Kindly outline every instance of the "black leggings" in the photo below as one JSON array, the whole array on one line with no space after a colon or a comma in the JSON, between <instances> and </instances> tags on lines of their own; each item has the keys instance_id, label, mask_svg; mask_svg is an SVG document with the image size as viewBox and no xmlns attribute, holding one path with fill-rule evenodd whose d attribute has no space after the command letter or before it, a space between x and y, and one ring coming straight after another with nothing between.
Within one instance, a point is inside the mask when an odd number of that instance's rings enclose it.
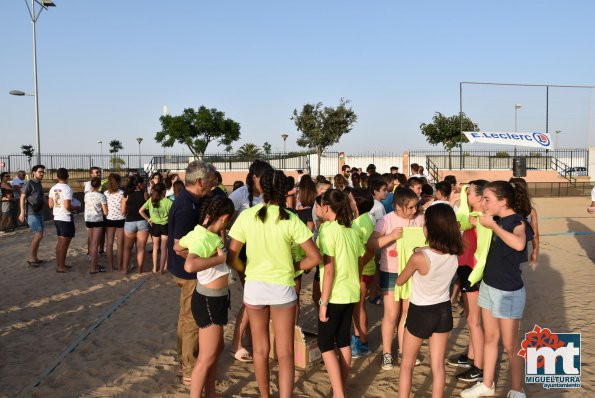
<instances>
[{"instance_id":1,"label":"black leggings","mask_svg":"<svg viewBox=\"0 0 595 398\"><path fill-rule=\"evenodd\" d=\"M322 322L318 319L318 336L317 340L319 348L322 353L333 350L336 342L337 349L350 346L350 337L352 316L354 307L354 303L346 304L335 304L329 303L327 307L327 317L329 318L327 322Z\"/></svg>"}]
</instances>

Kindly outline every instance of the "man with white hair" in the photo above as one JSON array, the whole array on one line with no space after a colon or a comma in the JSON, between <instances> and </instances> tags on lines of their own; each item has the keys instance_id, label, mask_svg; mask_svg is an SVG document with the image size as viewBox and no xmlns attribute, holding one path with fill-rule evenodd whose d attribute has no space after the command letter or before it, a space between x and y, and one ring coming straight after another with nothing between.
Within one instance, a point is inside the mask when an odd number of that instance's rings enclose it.
<instances>
[{"instance_id":1,"label":"man with white hair","mask_svg":"<svg viewBox=\"0 0 595 398\"><path fill-rule=\"evenodd\" d=\"M187 273L184 269L185 258L188 254L188 250L174 252L174 245L178 246L179 240L192 230L198 224L204 196L211 195L211 189L217 185L217 179L214 167L200 160L196 160L187 165L185 177L185 189L181 190L172 205L168 218L168 268L180 290L180 307L177 332L177 350L183 384L190 385L192 370L197 358L198 350L198 335L199 329L193 317L191 309L191 299L197 283L196 273Z\"/></svg>"}]
</instances>

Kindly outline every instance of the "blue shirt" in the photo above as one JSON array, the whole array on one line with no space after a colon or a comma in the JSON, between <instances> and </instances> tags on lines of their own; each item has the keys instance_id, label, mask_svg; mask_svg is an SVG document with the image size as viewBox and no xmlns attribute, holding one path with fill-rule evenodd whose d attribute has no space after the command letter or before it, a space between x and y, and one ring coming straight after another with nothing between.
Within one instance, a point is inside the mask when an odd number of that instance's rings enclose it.
<instances>
[{"instance_id":1,"label":"blue shirt","mask_svg":"<svg viewBox=\"0 0 595 398\"><path fill-rule=\"evenodd\" d=\"M383 205L385 209L387 214L393 211L394 211L394 209L392 203L394 195L394 193L393 192L389 192L386 198L382 201L381 202Z\"/></svg>"},{"instance_id":2,"label":"blue shirt","mask_svg":"<svg viewBox=\"0 0 595 398\"><path fill-rule=\"evenodd\" d=\"M185 259L174 252L173 247L175 239L180 239L192 230L199 222L200 213L202 206L203 199L191 195L186 189L182 189L176 199L173 203L168 218L168 271L173 275L179 278L191 280L196 278L196 273L187 273L184 269Z\"/></svg>"},{"instance_id":3,"label":"blue shirt","mask_svg":"<svg viewBox=\"0 0 595 398\"><path fill-rule=\"evenodd\" d=\"M188 189L182 189L175 201L173 201L168 217L168 271L173 275L179 278L191 280L196 278L196 273L189 273L184 270L185 259L174 252L173 247L175 239L180 239L193 230L199 223L202 206L204 199L195 197L186 190ZM216 191L213 195L220 195Z\"/></svg>"}]
</instances>

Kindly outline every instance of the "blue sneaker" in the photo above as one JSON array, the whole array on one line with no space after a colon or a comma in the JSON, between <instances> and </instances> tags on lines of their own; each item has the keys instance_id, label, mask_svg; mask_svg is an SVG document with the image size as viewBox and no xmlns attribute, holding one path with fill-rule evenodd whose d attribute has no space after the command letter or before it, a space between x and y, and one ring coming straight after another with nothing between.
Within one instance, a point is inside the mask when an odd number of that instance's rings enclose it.
<instances>
[{"instance_id":1,"label":"blue sneaker","mask_svg":"<svg viewBox=\"0 0 595 398\"><path fill-rule=\"evenodd\" d=\"M360 355L360 357L363 356L370 354L371 350L369 348L368 344L366 344L362 343L358 338L358 351Z\"/></svg>"},{"instance_id":2,"label":"blue sneaker","mask_svg":"<svg viewBox=\"0 0 595 398\"><path fill-rule=\"evenodd\" d=\"M354 335L351 335L351 348L352 352L356 350L357 348L357 341L359 341L358 337Z\"/></svg>"},{"instance_id":3,"label":"blue sneaker","mask_svg":"<svg viewBox=\"0 0 595 398\"><path fill-rule=\"evenodd\" d=\"M352 358L359 358L361 355L360 347L361 343L358 337L353 335L351 337L351 344Z\"/></svg>"}]
</instances>

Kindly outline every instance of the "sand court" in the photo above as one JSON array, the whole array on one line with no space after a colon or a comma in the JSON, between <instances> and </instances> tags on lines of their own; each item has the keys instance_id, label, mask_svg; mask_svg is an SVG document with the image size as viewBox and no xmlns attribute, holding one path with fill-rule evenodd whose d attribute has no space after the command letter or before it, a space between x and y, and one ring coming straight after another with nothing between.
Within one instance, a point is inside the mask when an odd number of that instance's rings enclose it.
<instances>
[{"instance_id":1,"label":"sand court","mask_svg":"<svg viewBox=\"0 0 595 398\"><path fill-rule=\"evenodd\" d=\"M73 270L65 274L55 273L54 250L56 238L53 222L48 222L38 256L49 261L38 268L29 267L24 260L32 234L22 229L0 236L0 397L185 397L190 393L178 377L175 345L179 292L170 275L156 275L149 272L124 276L116 272L89 275L89 261L86 256L86 233L81 215L77 215L77 235L72 241L67 259ZM541 198L534 200L540 218L541 246L537 269L525 269L523 275L527 291L527 302L521 328L522 333L528 332L537 324L557 332L582 333L582 388L578 390L545 390L539 385L527 385L525 389L529 397L593 396L595 377L593 368L595 336L593 329L595 290L595 217L586 213L590 198ZM353 361L347 390L350 397L391 397L397 394L399 368L384 372L380 368L380 322L383 307L367 304L370 322L370 355ZM252 364L236 362L228 353L234 327L233 322L241 301L241 292L238 282L231 285L232 307L225 333L226 349L219 363L216 390L225 397L258 397L258 391ZM297 369L294 397L321 397L330 395L330 384L323 366L319 365L303 371ZM427 344L421 350L423 364L415 369L413 389L416 397L430 397L431 381ZM300 324L307 330L316 330L316 315L311 298L312 273L304 277L301 299L302 313ZM450 334L448 355L463 352L468 334L464 320L458 309L453 312L455 328ZM454 377L461 369L446 367L446 396L456 396L470 384L458 382ZM505 396L509 387L507 356L502 354L497 380L497 396ZM272 384L276 383L276 364L272 362ZM145 270L151 270L149 254L145 260ZM100 256L99 263L105 265L106 259Z\"/></svg>"}]
</instances>

